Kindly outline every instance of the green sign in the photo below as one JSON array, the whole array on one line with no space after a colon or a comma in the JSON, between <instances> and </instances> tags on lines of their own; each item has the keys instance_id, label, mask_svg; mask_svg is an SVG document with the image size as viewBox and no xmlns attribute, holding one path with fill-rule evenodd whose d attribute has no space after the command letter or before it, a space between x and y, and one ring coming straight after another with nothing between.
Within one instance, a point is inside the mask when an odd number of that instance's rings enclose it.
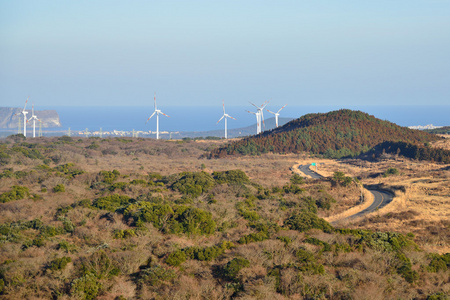
<instances>
[{"instance_id":1,"label":"green sign","mask_svg":"<svg viewBox=\"0 0 450 300\"><path fill-rule=\"evenodd\" d=\"M316 166L316 163L312 163L311 166Z\"/></svg>"}]
</instances>

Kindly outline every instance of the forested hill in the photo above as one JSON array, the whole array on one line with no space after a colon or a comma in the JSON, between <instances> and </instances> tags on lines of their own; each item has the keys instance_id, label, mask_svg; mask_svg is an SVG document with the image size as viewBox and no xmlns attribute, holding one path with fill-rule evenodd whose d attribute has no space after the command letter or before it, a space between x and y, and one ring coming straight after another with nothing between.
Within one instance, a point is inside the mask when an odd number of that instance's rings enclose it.
<instances>
[{"instance_id":1,"label":"forested hill","mask_svg":"<svg viewBox=\"0 0 450 300\"><path fill-rule=\"evenodd\" d=\"M271 131L267 131L259 135L246 138L214 150L210 153L210 157L222 157L228 155L254 155L268 152L281 153L298 153L304 151L336 158L359 155L371 149L375 146L385 141L402 142L417 144L428 142L440 139L438 136L421 131L399 126L391 122L380 120L364 112L343 109L327 113L307 114L284 125Z\"/></svg>"}]
</instances>

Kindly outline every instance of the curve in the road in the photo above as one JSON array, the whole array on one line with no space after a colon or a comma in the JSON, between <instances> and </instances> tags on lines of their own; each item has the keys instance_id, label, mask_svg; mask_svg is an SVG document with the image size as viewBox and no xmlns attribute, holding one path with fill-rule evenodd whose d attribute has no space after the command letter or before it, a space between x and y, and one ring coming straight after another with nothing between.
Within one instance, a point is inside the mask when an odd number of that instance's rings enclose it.
<instances>
[{"instance_id":1,"label":"curve in the road","mask_svg":"<svg viewBox=\"0 0 450 300\"><path fill-rule=\"evenodd\" d=\"M375 211L385 206L390 203L393 199L394 195L390 192L385 190L372 189L368 188L368 190L374 195L374 200L372 204L367 208L357 213L347 217L343 219L332 222L334 224L340 221L354 219L365 215ZM321 175L309 169L309 165L299 165L299 170L305 174L310 176L315 179L324 178Z\"/></svg>"},{"instance_id":2,"label":"curve in the road","mask_svg":"<svg viewBox=\"0 0 450 300\"><path fill-rule=\"evenodd\" d=\"M309 167L309 165L299 165L298 169L306 175L310 176L315 179L319 179L324 177L319 174L310 170Z\"/></svg>"}]
</instances>

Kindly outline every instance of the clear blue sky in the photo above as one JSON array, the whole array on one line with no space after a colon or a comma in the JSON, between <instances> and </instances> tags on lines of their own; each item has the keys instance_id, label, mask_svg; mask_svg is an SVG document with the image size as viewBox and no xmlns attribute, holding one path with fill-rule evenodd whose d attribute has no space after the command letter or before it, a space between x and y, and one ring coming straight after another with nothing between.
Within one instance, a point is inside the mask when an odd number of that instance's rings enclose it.
<instances>
[{"instance_id":1,"label":"clear blue sky","mask_svg":"<svg viewBox=\"0 0 450 300\"><path fill-rule=\"evenodd\" d=\"M436 105L450 104L450 1L417 1L413 0L383 1L241 1L86 1L41 1L2 0L0 6L0 106L22 106L28 94L40 106L81 105L129 105L142 106L152 101L154 90L162 106L191 105L220 105L223 98L227 105L246 105L248 100L260 103L271 98L274 105L287 103L291 105L419 104Z\"/></svg>"}]
</instances>

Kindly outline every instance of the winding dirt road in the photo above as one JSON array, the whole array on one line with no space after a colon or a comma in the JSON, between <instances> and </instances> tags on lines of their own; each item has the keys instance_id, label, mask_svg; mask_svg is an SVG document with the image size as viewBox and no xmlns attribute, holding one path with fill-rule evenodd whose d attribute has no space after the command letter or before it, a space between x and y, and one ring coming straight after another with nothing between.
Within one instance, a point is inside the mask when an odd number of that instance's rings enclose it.
<instances>
[{"instance_id":1,"label":"winding dirt road","mask_svg":"<svg viewBox=\"0 0 450 300\"><path fill-rule=\"evenodd\" d=\"M339 222L344 221L351 220L366 215L375 211L387 205L392 201L394 196L391 192L384 190L375 189L367 188L368 191L372 193L374 197L374 201L369 207L358 212L345 218L341 219L331 222L331 224L335 224ZM315 179L324 178L321 175L309 169L309 165L300 165L298 168L301 172Z\"/></svg>"}]
</instances>

